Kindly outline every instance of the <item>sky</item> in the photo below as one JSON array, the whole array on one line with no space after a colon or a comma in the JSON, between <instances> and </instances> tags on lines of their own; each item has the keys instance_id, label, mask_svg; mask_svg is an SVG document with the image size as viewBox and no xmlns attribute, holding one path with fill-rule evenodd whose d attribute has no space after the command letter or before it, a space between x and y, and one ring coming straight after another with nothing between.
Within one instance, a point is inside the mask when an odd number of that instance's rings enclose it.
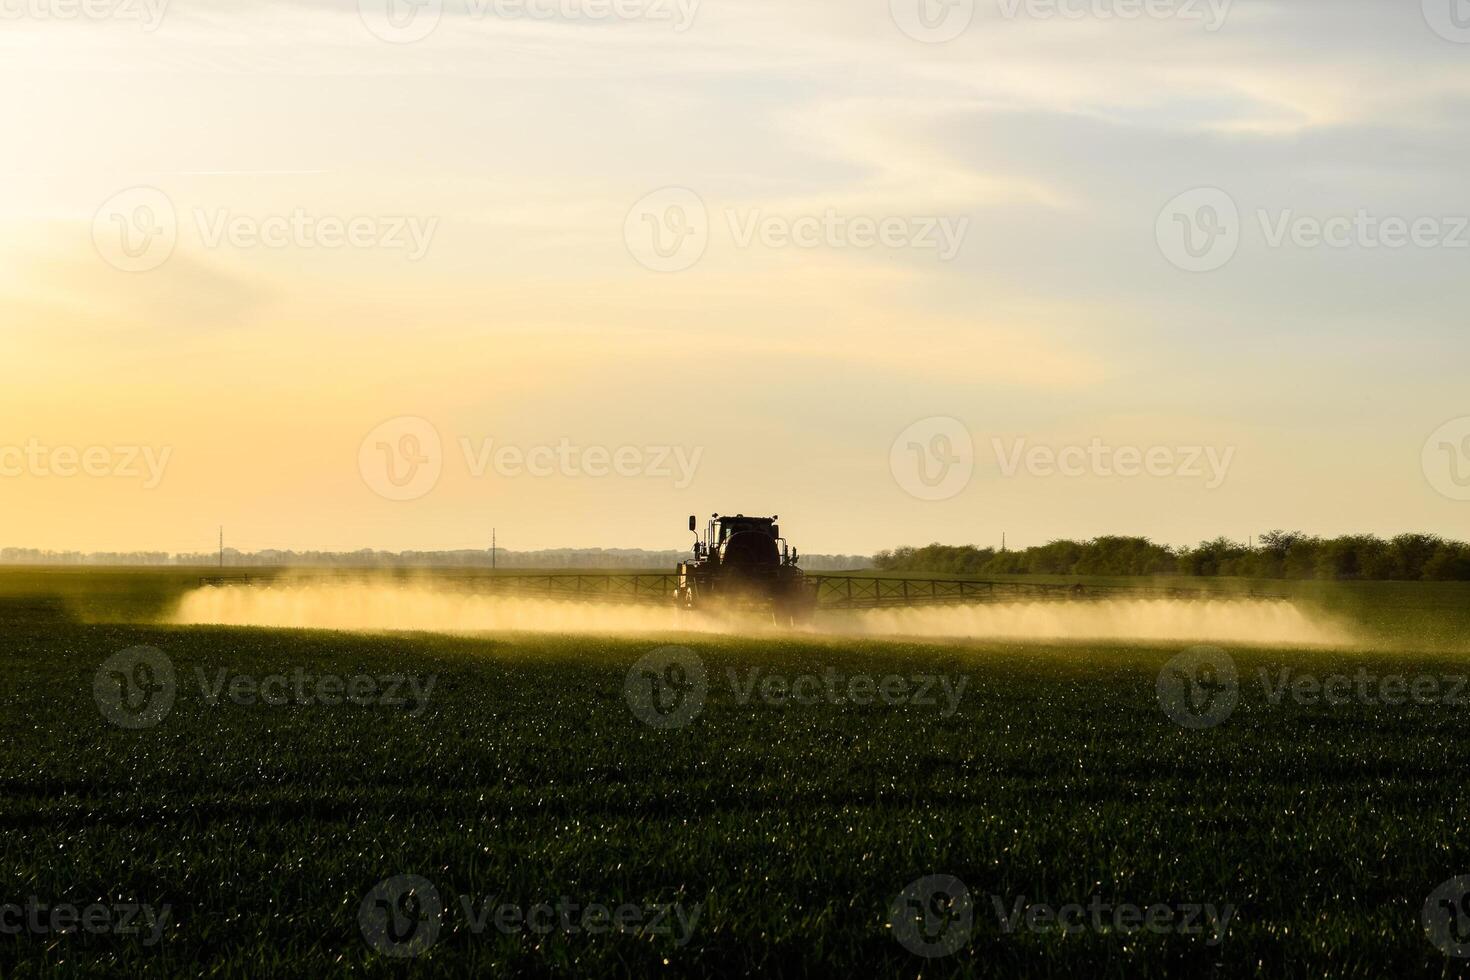
<instances>
[{"instance_id":1,"label":"sky","mask_svg":"<svg viewBox=\"0 0 1470 980\"><path fill-rule=\"evenodd\" d=\"M775 512L802 551L854 553L933 541L1024 546L1056 538L1135 533L1172 545L1288 527L1323 534L1423 530L1470 539L1470 183L1470 2L1454 0L460 0L223 3L215 0L0 0L0 546L90 550L208 551L220 524L238 549L435 549L500 547L683 547L688 514Z\"/></svg>"}]
</instances>

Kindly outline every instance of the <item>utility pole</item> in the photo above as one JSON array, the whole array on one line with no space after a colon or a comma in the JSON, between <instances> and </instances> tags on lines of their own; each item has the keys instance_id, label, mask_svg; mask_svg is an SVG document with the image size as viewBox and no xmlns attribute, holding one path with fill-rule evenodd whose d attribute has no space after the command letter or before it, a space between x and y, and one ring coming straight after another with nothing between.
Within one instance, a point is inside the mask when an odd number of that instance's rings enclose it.
<instances>
[{"instance_id":1,"label":"utility pole","mask_svg":"<svg viewBox=\"0 0 1470 980\"><path fill-rule=\"evenodd\" d=\"M219 566L222 570L224 566L224 546L223 527L219 526Z\"/></svg>"},{"instance_id":2,"label":"utility pole","mask_svg":"<svg viewBox=\"0 0 1470 980\"><path fill-rule=\"evenodd\" d=\"M496 545L496 529L492 527L492 570L496 569L497 548Z\"/></svg>"},{"instance_id":3,"label":"utility pole","mask_svg":"<svg viewBox=\"0 0 1470 980\"><path fill-rule=\"evenodd\" d=\"M1003 530L1002 537L1002 541L1001 552L1004 553L1007 551L1006 542L1006 534Z\"/></svg>"}]
</instances>

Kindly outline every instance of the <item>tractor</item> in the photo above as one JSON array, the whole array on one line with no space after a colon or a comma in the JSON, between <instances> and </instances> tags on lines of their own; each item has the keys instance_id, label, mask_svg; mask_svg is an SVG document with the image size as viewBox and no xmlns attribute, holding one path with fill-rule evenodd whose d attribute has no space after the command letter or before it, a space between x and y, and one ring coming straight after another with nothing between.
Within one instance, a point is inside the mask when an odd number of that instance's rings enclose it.
<instances>
[{"instance_id":1,"label":"tractor","mask_svg":"<svg viewBox=\"0 0 1470 980\"><path fill-rule=\"evenodd\" d=\"M1127 585L1033 581L892 576L866 572L806 575L798 566L799 556L781 535L777 518L714 515L700 538L697 517L689 517L689 531L695 535L692 558L679 564L676 572L594 571L479 575L476 571L446 572L436 577L440 588L459 588L478 594L525 597L580 602L630 603L666 606L672 601L679 610L744 610L771 615L777 625L796 625L812 620L817 612L998 603L1160 598L1217 601L1221 598L1284 601L1284 596L1255 593L1229 593L1152 584ZM275 584L277 573L210 576L200 579L201 587L240 587Z\"/></svg>"},{"instance_id":2,"label":"tractor","mask_svg":"<svg viewBox=\"0 0 1470 980\"><path fill-rule=\"evenodd\" d=\"M703 538L699 537L697 516L689 517L689 531L695 535L692 559L679 564L674 598L681 609L692 610L717 606L724 608L769 610L777 624L788 625L808 620L816 609L816 583L809 583L798 565L799 553L782 538L777 518L713 515L708 523Z\"/></svg>"}]
</instances>

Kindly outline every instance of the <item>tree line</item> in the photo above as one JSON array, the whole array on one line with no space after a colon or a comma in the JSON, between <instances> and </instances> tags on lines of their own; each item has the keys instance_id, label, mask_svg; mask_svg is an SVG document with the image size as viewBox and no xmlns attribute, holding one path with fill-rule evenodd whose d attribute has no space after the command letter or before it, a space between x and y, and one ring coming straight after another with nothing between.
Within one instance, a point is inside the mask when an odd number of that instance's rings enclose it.
<instances>
[{"instance_id":1,"label":"tree line","mask_svg":"<svg viewBox=\"0 0 1470 980\"><path fill-rule=\"evenodd\" d=\"M978 576L1028 574L1126 576L1165 575L1254 577L1258 578L1470 581L1470 545L1431 534L1408 533L1385 539L1370 534L1326 538L1293 531L1272 530L1248 545L1222 537L1191 547L1172 548L1142 537L1106 536L1081 541L1058 540L1019 551L935 544L920 548L902 547L874 555L874 568L885 571L946 573Z\"/></svg>"}]
</instances>

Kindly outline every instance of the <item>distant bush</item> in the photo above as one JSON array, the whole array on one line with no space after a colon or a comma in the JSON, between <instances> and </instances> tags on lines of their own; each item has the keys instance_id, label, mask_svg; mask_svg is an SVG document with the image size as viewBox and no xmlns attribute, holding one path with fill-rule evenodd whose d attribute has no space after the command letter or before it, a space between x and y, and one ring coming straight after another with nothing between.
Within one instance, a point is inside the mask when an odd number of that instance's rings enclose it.
<instances>
[{"instance_id":1,"label":"distant bush","mask_svg":"<svg viewBox=\"0 0 1470 980\"><path fill-rule=\"evenodd\" d=\"M1108 536L1083 541L1059 540L1017 551L933 544L921 548L903 547L875 554L872 567L881 571L982 575L1022 574L1125 576L1181 574L1191 576L1231 576L1264 578L1470 581L1470 545L1427 534L1401 534L1387 541L1371 534L1321 538L1298 532L1271 530L1249 545L1221 537L1190 548L1171 548L1140 537Z\"/></svg>"}]
</instances>

